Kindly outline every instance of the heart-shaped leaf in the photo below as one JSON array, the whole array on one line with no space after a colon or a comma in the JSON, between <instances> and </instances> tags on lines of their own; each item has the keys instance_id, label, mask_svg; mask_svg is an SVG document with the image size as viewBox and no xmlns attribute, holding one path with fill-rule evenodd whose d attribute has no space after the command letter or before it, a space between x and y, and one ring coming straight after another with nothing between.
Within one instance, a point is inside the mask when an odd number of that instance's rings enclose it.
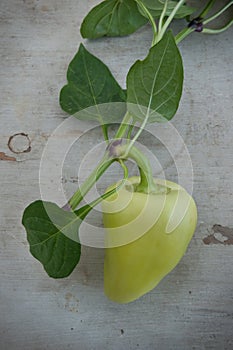
<instances>
[{"instance_id":1,"label":"heart-shaped leaf","mask_svg":"<svg viewBox=\"0 0 233 350\"><path fill-rule=\"evenodd\" d=\"M74 212L68 212L60 208L56 204L49 202L44 202L40 200L32 203L25 209L22 221L27 233L27 239L30 245L30 251L33 256L41 262L49 276L55 278L63 278L68 276L79 262L81 251L81 246L79 242L78 235L79 226L84 218L91 209L88 211L86 207L82 208L82 210Z\"/></svg>"},{"instance_id":2,"label":"heart-shaped leaf","mask_svg":"<svg viewBox=\"0 0 233 350\"><path fill-rule=\"evenodd\" d=\"M171 32L167 32L160 42L150 49L148 56L142 61L137 61L131 68L127 77L127 100L129 112L137 119L141 121L147 118L148 122L161 121L165 119L170 120L174 115L178 107L182 92L183 78L183 70L182 59Z\"/></svg>"},{"instance_id":3,"label":"heart-shaped leaf","mask_svg":"<svg viewBox=\"0 0 233 350\"><path fill-rule=\"evenodd\" d=\"M79 242L79 228L82 222L91 210L104 199L108 198L110 196L123 186L125 180L128 176L127 168L125 168L124 175L124 180L115 188L105 193L90 203L80 208L74 212L62 209L54 203L39 200L30 204L25 210L23 215L22 222L26 230L31 254L42 263L43 267L50 277L57 278L63 278L69 276L79 261L81 253L81 245Z\"/></svg>"},{"instance_id":4,"label":"heart-shaped leaf","mask_svg":"<svg viewBox=\"0 0 233 350\"><path fill-rule=\"evenodd\" d=\"M142 26L147 23L148 20L143 17L140 13L134 0L107 0L102 2L92 9L85 18L81 26L81 33L83 38L87 38L92 39L101 37L106 36L123 36L128 35L134 32Z\"/></svg>"},{"instance_id":5,"label":"heart-shaped leaf","mask_svg":"<svg viewBox=\"0 0 233 350\"><path fill-rule=\"evenodd\" d=\"M82 43L77 53L69 65L67 75L68 84L63 87L60 93L60 104L63 110L79 119L92 120L98 120L102 125L106 123L121 121L123 115L125 111L125 103L120 103L118 108L113 108L109 111L110 102L124 102L126 98L126 93L119 85L106 65L96 57L86 50ZM93 106L92 108L86 108Z\"/></svg>"}]
</instances>

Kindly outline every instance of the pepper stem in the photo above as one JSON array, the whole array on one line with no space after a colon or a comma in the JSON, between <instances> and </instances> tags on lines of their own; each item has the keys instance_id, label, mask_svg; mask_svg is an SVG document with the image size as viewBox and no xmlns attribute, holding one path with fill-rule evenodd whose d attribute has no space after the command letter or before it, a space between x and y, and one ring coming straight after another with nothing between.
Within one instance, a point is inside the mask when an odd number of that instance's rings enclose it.
<instances>
[{"instance_id":1,"label":"pepper stem","mask_svg":"<svg viewBox=\"0 0 233 350\"><path fill-rule=\"evenodd\" d=\"M111 157L115 157L116 159L120 159L124 160L131 159L135 161L139 169L140 177L140 183L136 186L135 191L144 193L148 194L149 193L157 193L161 192L161 186L155 183L153 177L152 171L150 163L148 159L137 147L133 146L129 148L127 143L123 145L118 139L118 142L113 141L108 148L110 158Z\"/></svg>"},{"instance_id":2,"label":"pepper stem","mask_svg":"<svg viewBox=\"0 0 233 350\"><path fill-rule=\"evenodd\" d=\"M151 166L149 160L145 156L139 149L134 146L128 151L127 158L134 160L136 162L139 169L140 177L140 182L137 186L135 190L136 192L149 193L154 193L158 192L157 186L154 182L152 172ZM125 155L122 156L125 157Z\"/></svg>"}]
</instances>

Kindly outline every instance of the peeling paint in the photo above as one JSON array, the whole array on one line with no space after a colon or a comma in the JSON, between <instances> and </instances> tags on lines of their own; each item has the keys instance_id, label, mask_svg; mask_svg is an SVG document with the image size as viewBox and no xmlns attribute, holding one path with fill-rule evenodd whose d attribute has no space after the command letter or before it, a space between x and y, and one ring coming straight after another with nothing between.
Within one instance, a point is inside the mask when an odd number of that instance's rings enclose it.
<instances>
[{"instance_id":1,"label":"peeling paint","mask_svg":"<svg viewBox=\"0 0 233 350\"><path fill-rule=\"evenodd\" d=\"M62 309L70 312L77 313L79 312L79 299L74 296L71 292L66 292L66 294L64 295L59 292L54 294L57 296L57 303L58 307Z\"/></svg>"},{"instance_id":2,"label":"peeling paint","mask_svg":"<svg viewBox=\"0 0 233 350\"><path fill-rule=\"evenodd\" d=\"M233 228L231 228L215 224L212 228L213 232L214 233L208 236L203 239L204 244L208 245L213 244L232 245L233 245Z\"/></svg>"},{"instance_id":3,"label":"peeling paint","mask_svg":"<svg viewBox=\"0 0 233 350\"><path fill-rule=\"evenodd\" d=\"M0 152L0 160L7 161L16 161L16 158L14 157L9 156L4 153L5 152Z\"/></svg>"},{"instance_id":4,"label":"peeling paint","mask_svg":"<svg viewBox=\"0 0 233 350\"><path fill-rule=\"evenodd\" d=\"M65 298L65 309L71 312L76 312L77 314L78 310L79 304L79 299L75 298L72 294L72 293L67 292L69 293L66 293Z\"/></svg>"}]
</instances>

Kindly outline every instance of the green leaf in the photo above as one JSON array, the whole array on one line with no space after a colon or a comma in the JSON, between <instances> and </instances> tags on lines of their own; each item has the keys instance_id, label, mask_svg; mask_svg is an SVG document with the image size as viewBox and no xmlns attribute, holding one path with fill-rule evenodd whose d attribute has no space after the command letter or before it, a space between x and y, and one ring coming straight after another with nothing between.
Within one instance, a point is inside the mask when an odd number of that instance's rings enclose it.
<instances>
[{"instance_id":1,"label":"green leaf","mask_svg":"<svg viewBox=\"0 0 233 350\"><path fill-rule=\"evenodd\" d=\"M127 98L128 110L136 119L141 121L148 117L148 122L160 121L165 119L170 120L174 115L178 107L182 92L183 78L183 70L182 59L171 32L169 31L158 44L151 48L147 57L142 61L137 61L131 68L127 77Z\"/></svg>"},{"instance_id":2,"label":"green leaf","mask_svg":"<svg viewBox=\"0 0 233 350\"><path fill-rule=\"evenodd\" d=\"M138 9L136 2L133 0L107 0L102 2L92 9L85 18L81 26L81 33L84 39L85 38L93 39L105 36L123 36L128 35L134 32L142 26L146 24L147 20L141 15Z\"/></svg>"},{"instance_id":3,"label":"green leaf","mask_svg":"<svg viewBox=\"0 0 233 350\"><path fill-rule=\"evenodd\" d=\"M60 208L56 204L49 202L45 202L38 200L27 207L24 212L22 221L27 233L27 239L30 245L30 251L33 256L41 262L45 270L51 278L63 278L68 276L79 262L81 251L81 246L78 240L78 232L80 224L89 211L85 207L75 213L66 211Z\"/></svg>"},{"instance_id":4,"label":"green leaf","mask_svg":"<svg viewBox=\"0 0 233 350\"><path fill-rule=\"evenodd\" d=\"M109 107L99 107L98 104L106 104L112 102L124 102L126 98L126 93L119 85L106 65L96 57L86 50L82 43L77 53L69 65L67 73L67 78L68 84L63 87L60 93L60 105L63 110L79 119L92 120L97 120L102 124L112 122L121 121L123 115L125 111L124 103L122 104L120 109L111 114L109 111ZM80 113L76 113L78 112L92 106L94 107Z\"/></svg>"},{"instance_id":5,"label":"green leaf","mask_svg":"<svg viewBox=\"0 0 233 350\"><path fill-rule=\"evenodd\" d=\"M141 0L142 3L147 7L151 14L154 18L159 18L163 10L164 6L165 0ZM175 16L175 18L183 18L187 16L192 14L196 9L185 4L180 7ZM169 1L167 7L166 16L169 16L177 4L178 1ZM146 16L143 12L139 6L139 10L142 15Z\"/></svg>"},{"instance_id":6,"label":"green leaf","mask_svg":"<svg viewBox=\"0 0 233 350\"><path fill-rule=\"evenodd\" d=\"M91 210L104 199L108 198L123 186L128 176L128 171L127 167L123 166L124 170L124 178L117 187L105 193L90 203L80 208L74 212L62 209L54 203L39 200L30 204L25 210L22 219L22 223L26 230L31 253L35 258L41 262L45 270L50 277L57 278L63 278L69 276L79 261L81 253L81 245L79 242L79 228L82 222Z\"/></svg>"}]
</instances>

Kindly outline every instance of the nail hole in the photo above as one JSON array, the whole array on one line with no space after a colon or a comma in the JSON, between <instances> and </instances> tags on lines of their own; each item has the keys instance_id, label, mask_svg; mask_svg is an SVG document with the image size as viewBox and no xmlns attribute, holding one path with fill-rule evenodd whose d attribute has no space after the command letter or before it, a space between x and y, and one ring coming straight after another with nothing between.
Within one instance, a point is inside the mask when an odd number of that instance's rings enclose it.
<instances>
[{"instance_id":1,"label":"nail hole","mask_svg":"<svg viewBox=\"0 0 233 350\"><path fill-rule=\"evenodd\" d=\"M10 150L12 152L16 154L27 153L31 151L31 141L27 134L23 133L17 133L11 136L10 137L8 141L8 147Z\"/></svg>"}]
</instances>

